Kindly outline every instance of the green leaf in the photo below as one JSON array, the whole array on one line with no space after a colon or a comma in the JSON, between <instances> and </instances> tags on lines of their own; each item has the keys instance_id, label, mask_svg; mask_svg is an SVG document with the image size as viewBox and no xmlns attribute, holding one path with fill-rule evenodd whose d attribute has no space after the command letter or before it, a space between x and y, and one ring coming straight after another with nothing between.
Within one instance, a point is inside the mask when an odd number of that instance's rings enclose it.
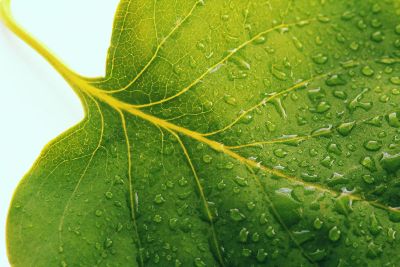
<instances>
[{"instance_id":1,"label":"green leaf","mask_svg":"<svg viewBox=\"0 0 400 267\"><path fill-rule=\"evenodd\" d=\"M87 114L83 121L49 144L17 189L10 208L7 232L9 256L12 266L327 266L395 266L399 263L400 195L400 3L396 0L378 1L332 0L298 1L281 0L261 1L166 1L122 0L118 9L104 78L88 79L73 73L11 19L7 2L3 2L2 19L12 30L45 57L61 74L81 98Z\"/></svg>"}]
</instances>

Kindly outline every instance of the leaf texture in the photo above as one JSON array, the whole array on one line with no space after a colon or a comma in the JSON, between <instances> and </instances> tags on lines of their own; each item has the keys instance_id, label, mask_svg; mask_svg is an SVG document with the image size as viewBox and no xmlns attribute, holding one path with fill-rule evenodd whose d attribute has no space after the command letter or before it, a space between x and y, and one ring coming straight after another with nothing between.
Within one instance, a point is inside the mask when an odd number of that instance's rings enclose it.
<instances>
[{"instance_id":1,"label":"leaf texture","mask_svg":"<svg viewBox=\"0 0 400 267\"><path fill-rule=\"evenodd\" d=\"M19 185L10 208L7 232L9 255L12 266L351 266L398 266L399 259L400 185L400 2L396 0L377 1L285 0L240 0L202 1L122 0L117 10L104 78L86 79L69 70L13 21L3 1L3 20L18 35L45 57L60 73L78 94L87 112L84 120L48 145L32 168Z\"/></svg>"}]
</instances>

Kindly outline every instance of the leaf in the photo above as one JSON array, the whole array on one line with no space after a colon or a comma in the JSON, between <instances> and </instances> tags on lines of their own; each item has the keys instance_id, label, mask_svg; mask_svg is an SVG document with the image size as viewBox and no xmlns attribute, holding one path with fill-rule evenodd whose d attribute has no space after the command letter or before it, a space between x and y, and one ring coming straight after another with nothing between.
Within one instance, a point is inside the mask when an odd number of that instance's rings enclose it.
<instances>
[{"instance_id":1,"label":"leaf","mask_svg":"<svg viewBox=\"0 0 400 267\"><path fill-rule=\"evenodd\" d=\"M399 232L400 130L400 1L288 1L132 1L122 0L117 11L105 78L86 79L71 71L12 20L7 3L3 1L3 20L18 35L46 58L59 72L78 94L86 111L84 120L48 145L29 173L23 179L16 192L10 208L7 231L9 255L12 266L335 266L396 266L399 261Z\"/></svg>"}]
</instances>

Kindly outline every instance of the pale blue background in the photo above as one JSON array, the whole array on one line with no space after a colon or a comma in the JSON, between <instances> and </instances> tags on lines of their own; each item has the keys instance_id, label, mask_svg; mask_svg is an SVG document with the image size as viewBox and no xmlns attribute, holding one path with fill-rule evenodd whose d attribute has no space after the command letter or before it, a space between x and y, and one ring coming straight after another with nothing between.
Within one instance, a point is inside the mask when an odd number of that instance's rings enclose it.
<instances>
[{"instance_id":1,"label":"pale blue background","mask_svg":"<svg viewBox=\"0 0 400 267\"><path fill-rule=\"evenodd\" d=\"M9 266L6 255L5 242L5 224L7 211L14 189L21 178L29 169L45 144L81 119L83 115L79 101L68 86L48 64L32 50L14 36L0 24L0 266ZM18 22L45 44L69 66L81 74L89 76L98 76L103 75L105 66L106 53L110 40L113 17L119 0L12 0L13 11Z\"/></svg>"}]
</instances>

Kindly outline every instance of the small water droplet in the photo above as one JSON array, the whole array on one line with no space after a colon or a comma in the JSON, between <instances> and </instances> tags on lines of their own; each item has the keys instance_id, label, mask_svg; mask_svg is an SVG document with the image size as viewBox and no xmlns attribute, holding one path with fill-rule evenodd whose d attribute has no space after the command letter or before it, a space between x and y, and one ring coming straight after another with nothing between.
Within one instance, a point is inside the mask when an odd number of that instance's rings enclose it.
<instances>
[{"instance_id":1,"label":"small water droplet","mask_svg":"<svg viewBox=\"0 0 400 267\"><path fill-rule=\"evenodd\" d=\"M249 231L245 228L242 228L239 233L239 241L243 243L246 243L248 240Z\"/></svg>"},{"instance_id":2,"label":"small water droplet","mask_svg":"<svg viewBox=\"0 0 400 267\"><path fill-rule=\"evenodd\" d=\"M238 103L237 102L236 98L232 97L234 96L229 95L225 95L224 98L224 100L226 103L231 105L234 106Z\"/></svg>"},{"instance_id":3,"label":"small water droplet","mask_svg":"<svg viewBox=\"0 0 400 267\"><path fill-rule=\"evenodd\" d=\"M275 156L281 158L282 158L286 157L288 153L283 149L276 149L273 151Z\"/></svg>"},{"instance_id":4,"label":"small water droplet","mask_svg":"<svg viewBox=\"0 0 400 267\"><path fill-rule=\"evenodd\" d=\"M383 251L383 249L381 245L378 245L373 242L371 242L368 244L367 251L367 257L373 259L374 259L381 255Z\"/></svg>"},{"instance_id":5,"label":"small water droplet","mask_svg":"<svg viewBox=\"0 0 400 267\"><path fill-rule=\"evenodd\" d=\"M267 237L272 238L276 235L274 228L272 226L268 226L268 227L265 231L265 233Z\"/></svg>"},{"instance_id":6,"label":"small water droplet","mask_svg":"<svg viewBox=\"0 0 400 267\"><path fill-rule=\"evenodd\" d=\"M237 222L240 221L244 221L242 220L246 219L246 216L244 214L239 211L239 209L230 209L230 216L232 220Z\"/></svg>"},{"instance_id":7,"label":"small water droplet","mask_svg":"<svg viewBox=\"0 0 400 267\"><path fill-rule=\"evenodd\" d=\"M322 228L323 224L323 221L318 218L316 218L313 223L314 228L318 230Z\"/></svg>"},{"instance_id":8,"label":"small water droplet","mask_svg":"<svg viewBox=\"0 0 400 267\"><path fill-rule=\"evenodd\" d=\"M113 197L113 193L109 191L105 193L105 197L108 199L112 199Z\"/></svg>"},{"instance_id":9,"label":"small water droplet","mask_svg":"<svg viewBox=\"0 0 400 267\"><path fill-rule=\"evenodd\" d=\"M372 235L378 235L382 230L383 229L379 222L374 213L373 212L370 216L370 218L369 231L370 231Z\"/></svg>"},{"instance_id":10,"label":"small water droplet","mask_svg":"<svg viewBox=\"0 0 400 267\"><path fill-rule=\"evenodd\" d=\"M312 55L312 59L316 64L320 64L320 65L324 64L328 61L328 57L327 55L322 53L319 53L317 54L313 56Z\"/></svg>"},{"instance_id":11,"label":"small water droplet","mask_svg":"<svg viewBox=\"0 0 400 267\"><path fill-rule=\"evenodd\" d=\"M254 39L253 43L257 45L264 44L267 40L268 39L264 36L260 36L258 37L255 39Z\"/></svg>"},{"instance_id":12,"label":"small water droplet","mask_svg":"<svg viewBox=\"0 0 400 267\"><path fill-rule=\"evenodd\" d=\"M286 73L278 69L278 68L273 65L271 69L271 72L274 77L279 80L283 81L287 80L287 77Z\"/></svg>"},{"instance_id":13,"label":"small water droplet","mask_svg":"<svg viewBox=\"0 0 400 267\"><path fill-rule=\"evenodd\" d=\"M201 258L195 258L194 261L194 265L197 267L205 267L207 266Z\"/></svg>"},{"instance_id":14,"label":"small water droplet","mask_svg":"<svg viewBox=\"0 0 400 267\"><path fill-rule=\"evenodd\" d=\"M212 156L211 156L207 154L203 156L203 161L206 163L211 163L212 159L213 159Z\"/></svg>"},{"instance_id":15,"label":"small water droplet","mask_svg":"<svg viewBox=\"0 0 400 267\"><path fill-rule=\"evenodd\" d=\"M158 214L156 214L155 216L154 214L153 221L157 223L163 222L162 221L162 216Z\"/></svg>"},{"instance_id":16,"label":"small water droplet","mask_svg":"<svg viewBox=\"0 0 400 267\"><path fill-rule=\"evenodd\" d=\"M154 199L154 202L157 204L161 204L165 202L165 200L161 194L157 194Z\"/></svg>"},{"instance_id":17,"label":"small water droplet","mask_svg":"<svg viewBox=\"0 0 400 267\"><path fill-rule=\"evenodd\" d=\"M328 234L330 240L334 242L338 241L339 240L341 235L341 231L339 230L337 226L334 226L334 227L330 229L329 234L329 236Z\"/></svg>"},{"instance_id":18,"label":"small water droplet","mask_svg":"<svg viewBox=\"0 0 400 267\"><path fill-rule=\"evenodd\" d=\"M362 74L365 76L370 77L374 75L375 71L369 66L364 66L361 70Z\"/></svg>"},{"instance_id":19,"label":"small water droplet","mask_svg":"<svg viewBox=\"0 0 400 267\"><path fill-rule=\"evenodd\" d=\"M384 36L383 32L379 31L377 31L371 34L371 40L375 42L379 42L378 43L383 41L385 37Z\"/></svg>"},{"instance_id":20,"label":"small water droplet","mask_svg":"<svg viewBox=\"0 0 400 267\"><path fill-rule=\"evenodd\" d=\"M239 176L236 176L234 180L236 184L240 185L238 186L244 187L248 185L248 183L247 179Z\"/></svg>"},{"instance_id":21,"label":"small water droplet","mask_svg":"<svg viewBox=\"0 0 400 267\"><path fill-rule=\"evenodd\" d=\"M392 127L399 128L400 126L400 112L393 112L389 114L386 117L387 120L389 125Z\"/></svg>"},{"instance_id":22,"label":"small water droplet","mask_svg":"<svg viewBox=\"0 0 400 267\"><path fill-rule=\"evenodd\" d=\"M266 258L267 258L268 254L264 249L258 249L257 253L256 258L259 263L261 263L265 262Z\"/></svg>"},{"instance_id":23,"label":"small water droplet","mask_svg":"<svg viewBox=\"0 0 400 267\"><path fill-rule=\"evenodd\" d=\"M366 168L370 171L373 172L377 170L374 159L369 156L365 156L367 157L362 158L360 162L360 164Z\"/></svg>"},{"instance_id":24,"label":"small water droplet","mask_svg":"<svg viewBox=\"0 0 400 267\"><path fill-rule=\"evenodd\" d=\"M362 176L363 181L368 184L373 184L375 180L373 176L369 174L366 174Z\"/></svg>"},{"instance_id":25,"label":"small water droplet","mask_svg":"<svg viewBox=\"0 0 400 267\"><path fill-rule=\"evenodd\" d=\"M301 51L303 50L303 45L297 37L293 36L292 39L293 42L296 48Z\"/></svg>"},{"instance_id":26,"label":"small water droplet","mask_svg":"<svg viewBox=\"0 0 400 267\"><path fill-rule=\"evenodd\" d=\"M104 240L104 246L105 248L109 248L113 245L113 241L109 238L106 238L105 242Z\"/></svg>"}]
</instances>

